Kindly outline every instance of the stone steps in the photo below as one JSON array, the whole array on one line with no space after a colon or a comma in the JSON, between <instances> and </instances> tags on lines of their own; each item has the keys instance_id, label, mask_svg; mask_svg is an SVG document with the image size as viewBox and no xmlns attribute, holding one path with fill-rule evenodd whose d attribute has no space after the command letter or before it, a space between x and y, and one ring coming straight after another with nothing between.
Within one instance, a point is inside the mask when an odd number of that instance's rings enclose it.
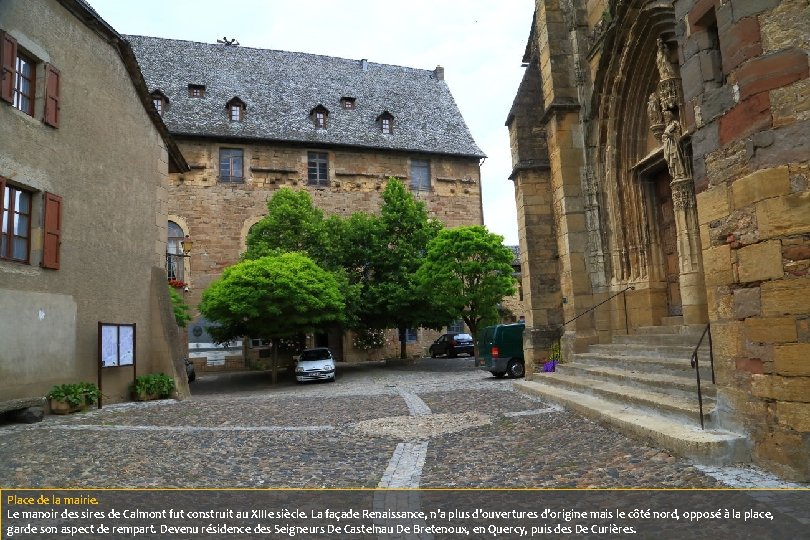
<instances>
[{"instance_id":1,"label":"stone steps","mask_svg":"<svg viewBox=\"0 0 810 540\"><path fill-rule=\"evenodd\" d=\"M688 362L695 346L669 345L631 344L622 344L620 347L615 344L602 344L598 345L591 345L588 352L622 356L637 356L642 357L649 356L684 359ZM702 345L698 351L701 360L705 358L708 362L708 345Z\"/></svg>"},{"instance_id":2,"label":"stone steps","mask_svg":"<svg viewBox=\"0 0 810 540\"><path fill-rule=\"evenodd\" d=\"M733 463L750 461L750 450L747 438L741 435L723 430L711 429L702 430L699 425L688 424L676 419L671 419L651 411L647 411L601 397L570 390L549 383L547 379L514 382L517 389L540 398L563 406L593 420L608 424L628 435L706 465L721 466Z\"/></svg>"},{"instance_id":3,"label":"stone steps","mask_svg":"<svg viewBox=\"0 0 810 540\"><path fill-rule=\"evenodd\" d=\"M697 393L697 384L696 379L662 373L652 373L599 365L591 365L579 363L558 364L558 371L562 374L582 377L617 383L634 385L633 383L650 388L675 390L695 401ZM702 393L704 397L714 398L716 394L715 387L709 384L704 384L704 378L701 382Z\"/></svg>"},{"instance_id":4,"label":"stone steps","mask_svg":"<svg viewBox=\"0 0 810 540\"><path fill-rule=\"evenodd\" d=\"M637 355L615 355L603 353L581 353L575 355L575 363L596 366L612 367L644 373L677 375L694 381L695 375L689 359L658 356L649 356L641 354ZM702 381L711 379L711 367L708 362L700 363Z\"/></svg>"},{"instance_id":5,"label":"stone steps","mask_svg":"<svg viewBox=\"0 0 810 540\"><path fill-rule=\"evenodd\" d=\"M562 372L555 373L539 373L531 379L540 382L551 379L556 386L586 394L593 395L615 400L641 408L655 410L668 416L688 422L699 424L699 407L696 394L691 400L685 396L665 392L664 389L654 390L642 386L643 381L637 378L616 382L594 377L586 377L576 374L567 375ZM714 400L704 397L704 422L710 422L709 411L714 408Z\"/></svg>"},{"instance_id":6,"label":"stone steps","mask_svg":"<svg viewBox=\"0 0 810 540\"><path fill-rule=\"evenodd\" d=\"M558 372L533 374L530 379L517 384L521 389L577 411L586 416L613 424L629 434L642 437L674 452L708 464L723 464L750 460L747 437L714 428L716 391L711 382L708 345L706 339L699 350L704 430L700 428L700 415L695 374L690 361L692 353L705 327L692 325L687 326L675 324L670 326L637 328L634 334L614 336L613 343L590 346L588 352L575 354L570 362L558 365Z\"/></svg>"}]
</instances>

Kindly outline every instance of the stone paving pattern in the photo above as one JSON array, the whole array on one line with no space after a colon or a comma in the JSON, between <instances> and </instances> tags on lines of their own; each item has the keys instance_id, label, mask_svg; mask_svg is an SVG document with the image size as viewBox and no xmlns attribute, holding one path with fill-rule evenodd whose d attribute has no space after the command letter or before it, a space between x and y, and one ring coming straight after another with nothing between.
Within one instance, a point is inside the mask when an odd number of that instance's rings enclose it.
<instances>
[{"instance_id":1,"label":"stone paving pattern","mask_svg":"<svg viewBox=\"0 0 810 540\"><path fill-rule=\"evenodd\" d=\"M338 383L297 385L286 379L272 386L266 373L205 375L192 385L194 398L180 402L171 400L116 405L65 417L49 416L39 425L0 425L0 487L373 487L392 484L431 487L719 487L718 471L703 472L689 462L633 440L593 422L515 391L511 381L474 369L471 359L424 359L406 367L379 364L339 366Z\"/></svg>"}]
</instances>

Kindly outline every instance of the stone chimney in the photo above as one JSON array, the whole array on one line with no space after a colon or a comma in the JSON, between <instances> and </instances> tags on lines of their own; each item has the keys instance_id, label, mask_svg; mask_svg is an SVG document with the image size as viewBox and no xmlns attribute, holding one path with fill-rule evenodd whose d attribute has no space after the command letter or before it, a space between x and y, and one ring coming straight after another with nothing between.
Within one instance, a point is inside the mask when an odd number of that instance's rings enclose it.
<instances>
[{"instance_id":1,"label":"stone chimney","mask_svg":"<svg viewBox=\"0 0 810 540\"><path fill-rule=\"evenodd\" d=\"M435 78L438 80L444 80L444 68L441 66L437 65L434 71Z\"/></svg>"},{"instance_id":2,"label":"stone chimney","mask_svg":"<svg viewBox=\"0 0 810 540\"><path fill-rule=\"evenodd\" d=\"M368 71L368 60L366 59L362 59L360 62L362 71Z\"/></svg>"}]
</instances>

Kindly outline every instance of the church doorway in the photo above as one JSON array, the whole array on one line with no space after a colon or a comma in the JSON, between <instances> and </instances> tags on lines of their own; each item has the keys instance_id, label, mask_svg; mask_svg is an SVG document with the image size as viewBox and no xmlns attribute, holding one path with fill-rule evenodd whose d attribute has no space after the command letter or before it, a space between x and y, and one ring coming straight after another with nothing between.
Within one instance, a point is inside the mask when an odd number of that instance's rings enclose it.
<instances>
[{"instance_id":1,"label":"church doorway","mask_svg":"<svg viewBox=\"0 0 810 540\"><path fill-rule=\"evenodd\" d=\"M667 298L667 310L669 316L679 316L683 314L680 286L680 273L679 256L677 246L677 232L669 174L664 169L653 177L654 190L655 194L657 223L659 230L662 254L662 277L665 283Z\"/></svg>"}]
</instances>

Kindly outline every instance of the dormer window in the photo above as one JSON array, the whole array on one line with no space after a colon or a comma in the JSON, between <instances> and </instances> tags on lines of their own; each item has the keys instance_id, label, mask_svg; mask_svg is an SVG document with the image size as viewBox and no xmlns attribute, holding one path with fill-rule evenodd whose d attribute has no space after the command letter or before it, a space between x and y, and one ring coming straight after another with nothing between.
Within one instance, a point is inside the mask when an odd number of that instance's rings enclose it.
<instances>
[{"instance_id":1,"label":"dormer window","mask_svg":"<svg viewBox=\"0 0 810 540\"><path fill-rule=\"evenodd\" d=\"M196 98L203 98L205 94L205 85L188 84L188 93L189 97Z\"/></svg>"},{"instance_id":2,"label":"dormer window","mask_svg":"<svg viewBox=\"0 0 810 540\"><path fill-rule=\"evenodd\" d=\"M329 111L322 105L318 105L310 111L310 116L312 119L314 124L317 129L326 129L328 125L328 119Z\"/></svg>"},{"instance_id":3,"label":"dormer window","mask_svg":"<svg viewBox=\"0 0 810 540\"><path fill-rule=\"evenodd\" d=\"M355 109L355 106L356 98L352 97L345 96L340 99L342 109L349 109L350 110Z\"/></svg>"},{"instance_id":4,"label":"dormer window","mask_svg":"<svg viewBox=\"0 0 810 540\"><path fill-rule=\"evenodd\" d=\"M246 104L238 97L234 97L226 103L226 108L228 109L230 121L233 122L240 122L244 119L246 108Z\"/></svg>"},{"instance_id":5,"label":"dormer window","mask_svg":"<svg viewBox=\"0 0 810 540\"><path fill-rule=\"evenodd\" d=\"M383 134L389 135L393 134L393 129L394 117L388 111L384 111L382 114L377 117L377 121Z\"/></svg>"},{"instance_id":6,"label":"dormer window","mask_svg":"<svg viewBox=\"0 0 810 540\"><path fill-rule=\"evenodd\" d=\"M168 99L162 91L158 89L152 92L151 94L153 105L158 114L162 116L169 101Z\"/></svg>"}]
</instances>

